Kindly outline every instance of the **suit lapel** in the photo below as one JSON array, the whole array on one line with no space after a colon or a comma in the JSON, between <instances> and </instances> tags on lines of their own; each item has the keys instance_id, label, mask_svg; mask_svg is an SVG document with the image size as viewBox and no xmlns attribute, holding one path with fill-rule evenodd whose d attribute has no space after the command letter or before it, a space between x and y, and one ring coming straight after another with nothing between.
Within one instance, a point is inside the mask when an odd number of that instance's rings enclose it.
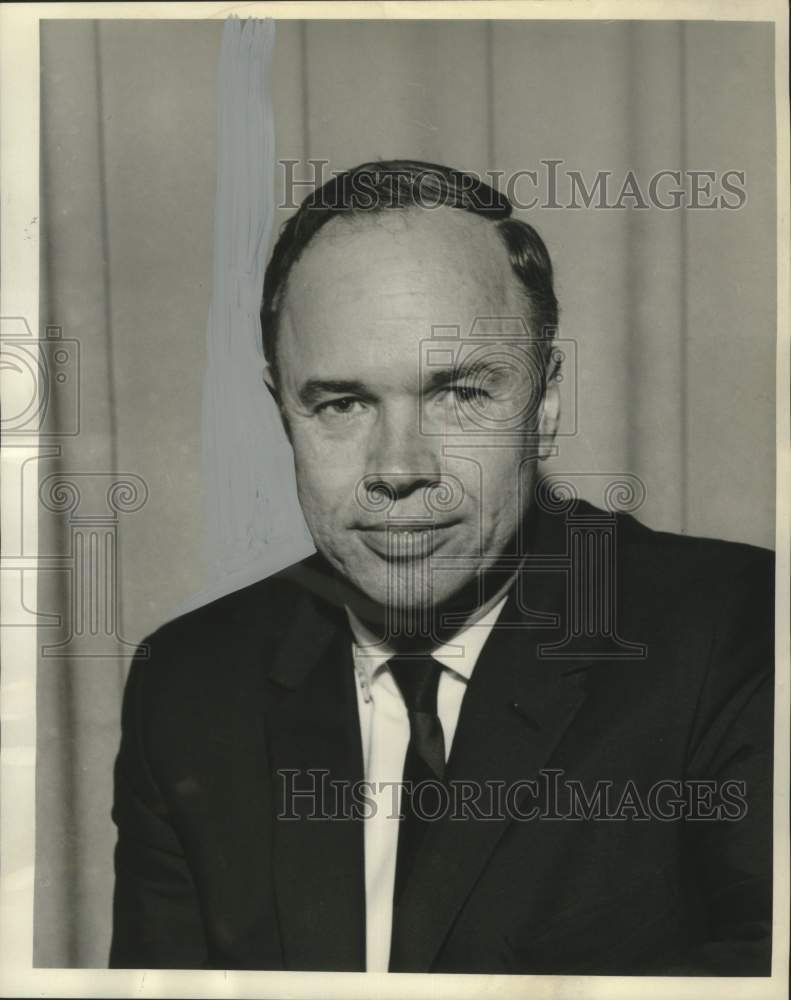
<instances>
[{"instance_id":1,"label":"suit lapel","mask_svg":"<svg viewBox=\"0 0 791 1000\"><path fill-rule=\"evenodd\" d=\"M486 788L498 780L508 787L525 780L536 779L549 760L585 699L587 665L578 661L572 664L539 658L537 645L557 640L559 632L546 626L547 618L562 611L564 592L562 576L553 572L527 573L531 611L520 610L514 588L496 626L485 643L465 695L446 774L450 782L474 782ZM454 920L511 820L500 808L497 818L481 821L462 819L438 821L430 828L394 916L391 961L393 969L428 972Z\"/></svg>"},{"instance_id":2,"label":"suit lapel","mask_svg":"<svg viewBox=\"0 0 791 1000\"><path fill-rule=\"evenodd\" d=\"M308 970L363 970L365 966L365 900L362 820L320 817L339 813L330 782L353 783L364 777L350 638L342 614L307 595L270 671L270 682L278 691L267 722L276 811L299 818L274 817L273 871L285 968ZM303 789L318 788L318 796L287 796L287 786Z\"/></svg>"}]
</instances>

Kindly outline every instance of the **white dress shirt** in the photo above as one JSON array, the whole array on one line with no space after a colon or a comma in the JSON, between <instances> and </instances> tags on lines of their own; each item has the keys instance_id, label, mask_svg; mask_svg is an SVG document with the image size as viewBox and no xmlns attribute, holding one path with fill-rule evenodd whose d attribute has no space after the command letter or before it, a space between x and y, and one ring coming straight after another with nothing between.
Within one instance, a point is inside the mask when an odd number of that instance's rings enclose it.
<instances>
[{"instance_id":1,"label":"white dress shirt","mask_svg":"<svg viewBox=\"0 0 791 1000\"><path fill-rule=\"evenodd\" d=\"M386 663L395 651L380 642L351 610L346 608L355 640L353 646L365 779L373 785L371 796L375 803L375 812L364 819L364 848L366 903L366 971L387 971L389 959L397 846L399 826L398 782L402 781L404 761L410 736L408 713L399 689ZM435 649L431 654L443 667L438 686L437 711L443 730L446 761L450 752L464 695L478 657L507 599L507 593L487 613L453 637L450 642Z\"/></svg>"}]
</instances>

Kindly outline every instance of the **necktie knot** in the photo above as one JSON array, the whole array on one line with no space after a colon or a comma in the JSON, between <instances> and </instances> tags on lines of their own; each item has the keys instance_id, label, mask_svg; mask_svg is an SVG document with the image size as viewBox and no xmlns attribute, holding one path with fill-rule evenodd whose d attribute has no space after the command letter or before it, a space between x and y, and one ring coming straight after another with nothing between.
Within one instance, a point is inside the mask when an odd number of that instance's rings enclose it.
<instances>
[{"instance_id":1,"label":"necktie knot","mask_svg":"<svg viewBox=\"0 0 791 1000\"><path fill-rule=\"evenodd\" d=\"M410 716L416 713L426 714L434 716L437 714L437 696L439 680L442 670L441 664L429 655L421 656L394 656L388 662L389 667L403 698Z\"/></svg>"}]
</instances>

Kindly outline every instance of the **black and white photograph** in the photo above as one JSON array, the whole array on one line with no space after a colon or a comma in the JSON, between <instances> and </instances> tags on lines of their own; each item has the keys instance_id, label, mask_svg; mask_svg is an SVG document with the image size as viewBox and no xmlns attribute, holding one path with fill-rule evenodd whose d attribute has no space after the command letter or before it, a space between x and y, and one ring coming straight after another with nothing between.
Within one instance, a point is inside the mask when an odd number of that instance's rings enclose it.
<instances>
[{"instance_id":1,"label":"black and white photograph","mask_svg":"<svg viewBox=\"0 0 791 1000\"><path fill-rule=\"evenodd\" d=\"M789 268L788 9L775 1L557 3L6 4L0 15L2 493L2 880L0 886L0 996L513 997L786 997L789 953Z\"/></svg>"}]
</instances>

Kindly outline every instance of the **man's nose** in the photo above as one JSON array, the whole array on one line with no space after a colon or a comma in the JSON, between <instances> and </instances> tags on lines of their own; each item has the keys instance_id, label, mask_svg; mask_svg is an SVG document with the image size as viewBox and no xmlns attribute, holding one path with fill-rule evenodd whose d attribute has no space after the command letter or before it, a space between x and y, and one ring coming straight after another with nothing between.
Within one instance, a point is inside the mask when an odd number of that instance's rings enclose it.
<instances>
[{"instance_id":1,"label":"man's nose","mask_svg":"<svg viewBox=\"0 0 791 1000\"><path fill-rule=\"evenodd\" d=\"M392 502L408 497L420 490L435 487L442 481L439 440L422 432L416 409L405 405L381 415L369 441L366 462L365 490L370 499L388 499ZM430 510L414 510L414 515L429 514Z\"/></svg>"}]
</instances>

